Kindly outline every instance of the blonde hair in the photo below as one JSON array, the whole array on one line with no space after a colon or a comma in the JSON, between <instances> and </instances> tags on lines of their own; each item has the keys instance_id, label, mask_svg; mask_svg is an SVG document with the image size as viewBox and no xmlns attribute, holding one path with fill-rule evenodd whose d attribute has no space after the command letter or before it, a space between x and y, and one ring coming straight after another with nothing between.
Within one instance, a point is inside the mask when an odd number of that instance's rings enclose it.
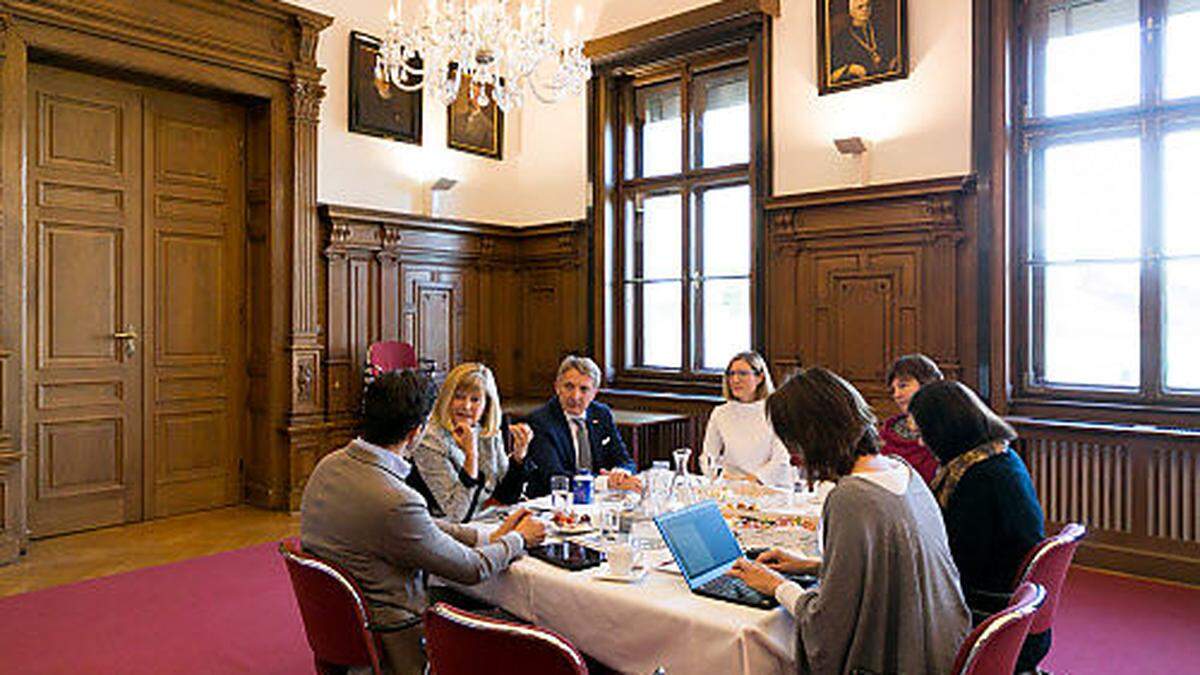
<instances>
[{"instance_id":1,"label":"blonde hair","mask_svg":"<svg viewBox=\"0 0 1200 675\"><path fill-rule=\"evenodd\" d=\"M762 356L753 351L744 351L731 358L726 367L726 373L736 361L743 361L747 363L755 374L764 377L755 390L755 402L766 398L775 391L771 375L766 363ZM734 400L735 398L729 386L729 378L726 374L722 374L722 392L725 400Z\"/></svg>"},{"instance_id":2,"label":"blonde hair","mask_svg":"<svg viewBox=\"0 0 1200 675\"><path fill-rule=\"evenodd\" d=\"M494 376L488 367L480 363L462 363L450 371L439 391L432 413L433 420L440 426L448 431L453 429L453 422L450 411L450 405L455 395L462 390L483 392L485 400L484 409L480 420L483 437L492 437L499 433L501 422L501 410L500 399Z\"/></svg>"}]
</instances>

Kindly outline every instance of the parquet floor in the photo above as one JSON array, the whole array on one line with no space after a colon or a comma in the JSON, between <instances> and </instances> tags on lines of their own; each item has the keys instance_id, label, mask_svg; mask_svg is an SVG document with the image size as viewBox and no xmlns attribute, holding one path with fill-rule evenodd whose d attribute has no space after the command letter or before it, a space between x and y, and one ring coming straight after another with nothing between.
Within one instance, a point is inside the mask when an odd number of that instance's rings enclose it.
<instances>
[{"instance_id":1,"label":"parquet floor","mask_svg":"<svg viewBox=\"0 0 1200 675\"><path fill-rule=\"evenodd\" d=\"M241 548L299 534L299 515L259 509L247 506L238 506L39 540L32 541L26 554L17 562L0 568L0 598L54 586Z\"/></svg>"}]
</instances>

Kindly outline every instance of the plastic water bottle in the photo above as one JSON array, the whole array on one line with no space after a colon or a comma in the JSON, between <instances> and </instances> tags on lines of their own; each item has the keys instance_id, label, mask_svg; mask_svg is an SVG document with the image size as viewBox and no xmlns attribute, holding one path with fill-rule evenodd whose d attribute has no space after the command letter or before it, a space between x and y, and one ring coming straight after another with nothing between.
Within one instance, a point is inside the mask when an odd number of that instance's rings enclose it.
<instances>
[{"instance_id":1,"label":"plastic water bottle","mask_svg":"<svg viewBox=\"0 0 1200 675\"><path fill-rule=\"evenodd\" d=\"M582 470L576 475L573 488L575 504L591 504L593 500L593 477L588 470Z\"/></svg>"}]
</instances>

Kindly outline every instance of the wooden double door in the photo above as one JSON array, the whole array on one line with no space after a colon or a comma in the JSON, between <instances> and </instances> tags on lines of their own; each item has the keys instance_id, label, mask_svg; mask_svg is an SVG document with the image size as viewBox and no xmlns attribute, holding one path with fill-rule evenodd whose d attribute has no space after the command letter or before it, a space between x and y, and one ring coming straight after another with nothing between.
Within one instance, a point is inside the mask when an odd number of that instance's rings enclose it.
<instances>
[{"instance_id":1,"label":"wooden double door","mask_svg":"<svg viewBox=\"0 0 1200 675\"><path fill-rule=\"evenodd\" d=\"M38 537L226 505L240 501L239 461L246 435L244 109L239 105L31 64L28 91L28 254L30 277L26 343L30 353L28 502L31 534Z\"/></svg>"}]
</instances>

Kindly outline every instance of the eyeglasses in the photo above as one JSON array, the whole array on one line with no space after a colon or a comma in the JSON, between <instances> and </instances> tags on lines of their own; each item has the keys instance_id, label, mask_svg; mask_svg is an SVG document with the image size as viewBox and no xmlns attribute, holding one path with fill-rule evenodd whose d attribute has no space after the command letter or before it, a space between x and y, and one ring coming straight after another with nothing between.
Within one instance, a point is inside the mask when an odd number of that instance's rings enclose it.
<instances>
[{"instance_id":1,"label":"eyeglasses","mask_svg":"<svg viewBox=\"0 0 1200 675\"><path fill-rule=\"evenodd\" d=\"M725 376L730 379L737 378L749 378L758 375L759 371L753 370L736 369L738 370L725 370Z\"/></svg>"}]
</instances>

